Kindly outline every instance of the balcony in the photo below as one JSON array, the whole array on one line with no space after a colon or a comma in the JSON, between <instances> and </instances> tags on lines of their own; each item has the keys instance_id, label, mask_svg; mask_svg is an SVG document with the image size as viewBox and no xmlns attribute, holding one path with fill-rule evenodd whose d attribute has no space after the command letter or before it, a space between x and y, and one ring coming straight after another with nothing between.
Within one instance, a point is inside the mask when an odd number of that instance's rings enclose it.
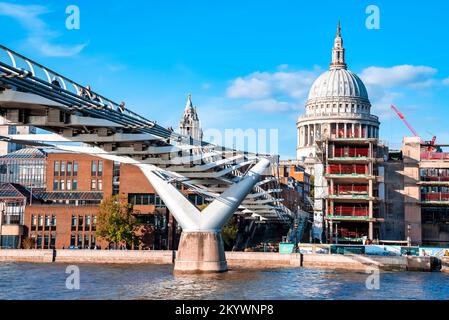
<instances>
[{"instance_id":1,"label":"balcony","mask_svg":"<svg viewBox=\"0 0 449 320\"><path fill-rule=\"evenodd\" d=\"M369 218L369 210L368 206L358 205L344 205L340 204L335 206L333 212L329 212L328 215L329 216L333 218Z\"/></svg>"},{"instance_id":2,"label":"balcony","mask_svg":"<svg viewBox=\"0 0 449 320\"><path fill-rule=\"evenodd\" d=\"M327 166L327 168L326 173L332 175L368 175L368 166L364 165L360 165L355 164L351 165L331 165Z\"/></svg>"},{"instance_id":3,"label":"balcony","mask_svg":"<svg viewBox=\"0 0 449 320\"><path fill-rule=\"evenodd\" d=\"M22 225L23 223L22 219L22 215L18 214L8 215L10 214L4 214L2 217L2 224L5 225Z\"/></svg>"},{"instance_id":4,"label":"balcony","mask_svg":"<svg viewBox=\"0 0 449 320\"><path fill-rule=\"evenodd\" d=\"M421 204L438 204L449 205L449 193L445 192L435 192L433 193L421 193Z\"/></svg>"},{"instance_id":5,"label":"balcony","mask_svg":"<svg viewBox=\"0 0 449 320\"><path fill-rule=\"evenodd\" d=\"M425 153L422 153L421 156L421 160L438 161L449 160L449 153L445 152L429 152Z\"/></svg>"},{"instance_id":6,"label":"balcony","mask_svg":"<svg viewBox=\"0 0 449 320\"><path fill-rule=\"evenodd\" d=\"M298 121L305 121L319 119L332 117L330 118L334 119L349 119L366 120L374 122L379 122L379 118L377 116L368 114L343 113L318 113L314 114L309 114L301 115L298 119Z\"/></svg>"}]
</instances>

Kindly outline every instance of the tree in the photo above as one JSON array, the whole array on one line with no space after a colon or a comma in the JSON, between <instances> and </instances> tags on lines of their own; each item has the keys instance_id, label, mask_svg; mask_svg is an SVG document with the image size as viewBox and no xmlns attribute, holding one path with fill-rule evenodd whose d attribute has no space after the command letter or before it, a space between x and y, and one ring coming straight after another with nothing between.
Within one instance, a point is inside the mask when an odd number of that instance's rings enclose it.
<instances>
[{"instance_id":1,"label":"tree","mask_svg":"<svg viewBox=\"0 0 449 320\"><path fill-rule=\"evenodd\" d=\"M33 239L29 237L25 237L24 239L23 237L22 244L22 248L25 249L33 249L35 247L35 243Z\"/></svg>"},{"instance_id":2,"label":"tree","mask_svg":"<svg viewBox=\"0 0 449 320\"><path fill-rule=\"evenodd\" d=\"M133 206L129 204L126 198L122 196L114 196L106 198L102 201L97 218L96 235L111 243L118 244L126 244L129 248L137 241L134 231L136 224L136 219L133 215Z\"/></svg>"},{"instance_id":3,"label":"tree","mask_svg":"<svg viewBox=\"0 0 449 320\"><path fill-rule=\"evenodd\" d=\"M233 216L223 228L222 231L223 242L224 241L225 250L231 250L233 247L235 243L237 237L238 229L237 219Z\"/></svg>"}]
</instances>

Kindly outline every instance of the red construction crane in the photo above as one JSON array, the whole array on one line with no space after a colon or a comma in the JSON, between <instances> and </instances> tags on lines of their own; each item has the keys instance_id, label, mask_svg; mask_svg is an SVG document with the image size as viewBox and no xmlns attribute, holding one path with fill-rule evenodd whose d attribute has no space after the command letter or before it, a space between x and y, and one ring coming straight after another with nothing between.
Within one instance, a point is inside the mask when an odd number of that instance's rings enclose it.
<instances>
[{"instance_id":1,"label":"red construction crane","mask_svg":"<svg viewBox=\"0 0 449 320\"><path fill-rule=\"evenodd\" d=\"M436 138L438 137L434 136L433 137L431 141L424 141L421 137L416 131L408 122L405 118L405 116L393 105L391 105L391 109L393 109L398 116L405 124L413 134L415 137L419 137L422 143L427 144L429 145L428 150L430 152L434 151L435 149L434 144L435 146Z\"/></svg>"},{"instance_id":2,"label":"red construction crane","mask_svg":"<svg viewBox=\"0 0 449 320\"><path fill-rule=\"evenodd\" d=\"M405 116L393 105L391 105L391 107L396 113L399 117L405 124L408 127L415 137L420 137L422 141L423 140L410 124L408 122L405 118Z\"/></svg>"}]
</instances>

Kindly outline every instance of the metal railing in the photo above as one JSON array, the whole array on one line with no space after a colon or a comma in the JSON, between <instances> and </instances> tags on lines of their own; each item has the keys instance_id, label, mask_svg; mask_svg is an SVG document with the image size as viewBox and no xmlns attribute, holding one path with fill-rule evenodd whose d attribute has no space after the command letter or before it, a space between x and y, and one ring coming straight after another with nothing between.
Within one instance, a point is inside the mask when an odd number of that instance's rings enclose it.
<instances>
[{"instance_id":1,"label":"metal railing","mask_svg":"<svg viewBox=\"0 0 449 320\"><path fill-rule=\"evenodd\" d=\"M338 119L348 119L346 118L354 119L358 119L374 121L378 122L379 120L378 116L367 114L345 113L318 113L314 114L308 114L300 115L298 119L302 120L325 117L330 117Z\"/></svg>"}]
</instances>

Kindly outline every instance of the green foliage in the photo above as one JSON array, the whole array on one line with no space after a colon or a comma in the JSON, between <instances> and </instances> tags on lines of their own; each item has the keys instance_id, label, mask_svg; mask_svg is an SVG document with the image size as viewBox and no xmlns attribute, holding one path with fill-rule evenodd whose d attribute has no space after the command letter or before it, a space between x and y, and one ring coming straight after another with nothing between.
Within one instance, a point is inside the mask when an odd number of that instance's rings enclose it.
<instances>
[{"instance_id":1,"label":"green foliage","mask_svg":"<svg viewBox=\"0 0 449 320\"><path fill-rule=\"evenodd\" d=\"M22 240L22 248L25 249L33 249L35 247L35 243L33 239L29 237L27 237Z\"/></svg>"},{"instance_id":2,"label":"green foliage","mask_svg":"<svg viewBox=\"0 0 449 320\"><path fill-rule=\"evenodd\" d=\"M237 236L238 230L237 219L234 217L229 220L227 224L223 227L222 232L223 241L224 241L225 250L231 250L235 243Z\"/></svg>"},{"instance_id":3,"label":"green foliage","mask_svg":"<svg viewBox=\"0 0 449 320\"><path fill-rule=\"evenodd\" d=\"M97 219L97 224L96 235L111 243L118 244L125 244L129 247L136 243L136 237L134 231L136 224L136 220L132 213L132 205L128 203L127 199L123 197L115 196L104 199L101 204Z\"/></svg>"}]
</instances>

